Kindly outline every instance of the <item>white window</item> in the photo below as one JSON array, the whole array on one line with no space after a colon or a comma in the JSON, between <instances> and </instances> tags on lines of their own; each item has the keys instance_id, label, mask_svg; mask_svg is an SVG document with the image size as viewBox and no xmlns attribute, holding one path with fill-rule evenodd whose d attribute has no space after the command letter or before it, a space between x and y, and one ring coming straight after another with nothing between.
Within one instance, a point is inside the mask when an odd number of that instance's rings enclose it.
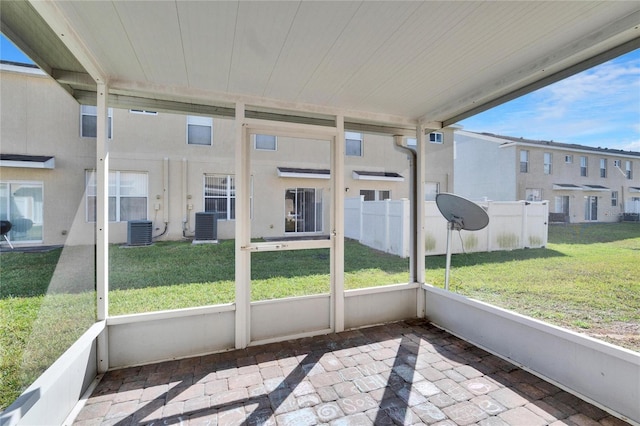
<instances>
[{"instance_id":1,"label":"white window","mask_svg":"<svg viewBox=\"0 0 640 426\"><path fill-rule=\"evenodd\" d=\"M262 150L277 151L277 137L272 135L268 135L256 134L254 137L254 148L257 150Z\"/></svg>"},{"instance_id":2,"label":"white window","mask_svg":"<svg viewBox=\"0 0 640 426\"><path fill-rule=\"evenodd\" d=\"M364 201L380 201L390 199L390 191L386 190L360 190L360 195L364 197Z\"/></svg>"},{"instance_id":3,"label":"white window","mask_svg":"<svg viewBox=\"0 0 640 426\"><path fill-rule=\"evenodd\" d=\"M441 132L433 132L429 134L429 139L430 143L442 144L443 142L443 133Z\"/></svg>"},{"instance_id":4,"label":"white window","mask_svg":"<svg viewBox=\"0 0 640 426\"><path fill-rule=\"evenodd\" d=\"M520 172L523 173L527 173L528 171L529 157L529 151L527 150L521 150L520 153Z\"/></svg>"},{"instance_id":5,"label":"white window","mask_svg":"<svg viewBox=\"0 0 640 426\"><path fill-rule=\"evenodd\" d=\"M148 193L148 175L144 172L114 171L109 171L109 221L114 222L123 222L133 220L147 220ZM86 171L86 218L87 222L96 222L96 174L94 170Z\"/></svg>"},{"instance_id":6,"label":"white window","mask_svg":"<svg viewBox=\"0 0 640 426\"><path fill-rule=\"evenodd\" d=\"M615 167L620 168L621 166L621 160L614 160L613 164L614 166Z\"/></svg>"},{"instance_id":7,"label":"white window","mask_svg":"<svg viewBox=\"0 0 640 426\"><path fill-rule=\"evenodd\" d=\"M527 188L525 194L527 202L528 201L542 201L542 189L536 188Z\"/></svg>"},{"instance_id":8,"label":"white window","mask_svg":"<svg viewBox=\"0 0 640 426\"><path fill-rule=\"evenodd\" d=\"M439 182L431 182L427 181L426 183L425 181L425 201L435 201L437 194L440 193L440 186Z\"/></svg>"},{"instance_id":9,"label":"white window","mask_svg":"<svg viewBox=\"0 0 640 426\"><path fill-rule=\"evenodd\" d=\"M231 220L235 219L235 181L233 176L229 175L205 175L204 180L204 204L206 212L215 212L219 214L218 218L224 220Z\"/></svg>"},{"instance_id":10,"label":"white window","mask_svg":"<svg viewBox=\"0 0 640 426\"><path fill-rule=\"evenodd\" d=\"M572 164L573 160L573 156L571 155L565 155L565 163L568 164Z\"/></svg>"},{"instance_id":11,"label":"white window","mask_svg":"<svg viewBox=\"0 0 640 426\"><path fill-rule=\"evenodd\" d=\"M611 205L612 207L616 207L618 204L618 191L612 191L611 194Z\"/></svg>"},{"instance_id":12,"label":"white window","mask_svg":"<svg viewBox=\"0 0 640 426\"><path fill-rule=\"evenodd\" d=\"M550 153L545 152L543 156L544 160L544 174L548 175L552 174L552 154Z\"/></svg>"},{"instance_id":13,"label":"white window","mask_svg":"<svg viewBox=\"0 0 640 426\"><path fill-rule=\"evenodd\" d=\"M345 132L345 150L347 156L355 156L362 157L363 149L363 137L362 133L350 132Z\"/></svg>"},{"instance_id":14,"label":"white window","mask_svg":"<svg viewBox=\"0 0 640 426\"><path fill-rule=\"evenodd\" d=\"M601 158L600 161L600 177L602 178L606 178L607 176L607 161L605 158Z\"/></svg>"},{"instance_id":15,"label":"white window","mask_svg":"<svg viewBox=\"0 0 640 426\"><path fill-rule=\"evenodd\" d=\"M97 137L97 106L81 105L80 112L80 131L81 137L89 137L93 138ZM108 121L107 125L108 129L108 138L112 139L112 129L113 125L112 114L112 108L108 108Z\"/></svg>"},{"instance_id":16,"label":"white window","mask_svg":"<svg viewBox=\"0 0 640 426\"><path fill-rule=\"evenodd\" d=\"M557 213L561 213L568 214L569 212L569 196L556 196L555 199L555 212Z\"/></svg>"},{"instance_id":17,"label":"white window","mask_svg":"<svg viewBox=\"0 0 640 426\"><path fill-rule=\"evenodd\" d=\"M23 242L42 242L43 238L43 223L44 219L43 210L43 182L39 181L4 181L0 183L0 219L11 221L12 227L8 235L9 240Z\"/></svg>"},{"instance_id":18,"label":"white window","mask_svg":"<svg viewBox=\"0 0 640 426\"><path fill-rule=\"evenodd\" d=\"M318 232L322 232L323 222L322 189L310 188L293 188L285 190L285 232L290 233Z\"/></svg>"},{"instance_id":19,"label":"white window","mask_svg":"<svg viewBox=\"0 0 640 426\"><path fill-rule=\"evenodd\" d=\"M632 163L630 160L626 160L625 163L625 172L627 179L631 180L632 178Z\"/></svg>"},{"instance_id":20,"label":"white window","mask_svg":"<svg viewBox=\"0 0 640 426\"><path fill-rule=\"evenodd\" d=\"M187 116L187 143L193 145L200 145L211 146L213 141L213 121L211 117L193 116Z\"/></svg>"},{"instance_id":21,"label":"white window","mask_svg":"<svg viewBox=\"0 0 640 426\"><path fill-rule=\"evenodd\" d=\"M581 156L580 159L580 176L584 177L588 176L588 157L585 156Z\"/></svg>"}]
</instances>

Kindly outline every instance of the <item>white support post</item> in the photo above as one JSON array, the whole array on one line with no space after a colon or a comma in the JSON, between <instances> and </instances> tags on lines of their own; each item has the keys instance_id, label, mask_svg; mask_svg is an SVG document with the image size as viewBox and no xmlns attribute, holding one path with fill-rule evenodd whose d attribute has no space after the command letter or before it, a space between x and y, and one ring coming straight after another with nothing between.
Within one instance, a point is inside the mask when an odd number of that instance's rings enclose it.
<instances>
[{"instance_id":1,"label":"white support post","mask_svg":"<svg viewBox=\"0 0 640 426\"><path fill-rule=\"evenodd\" d=\"M417 149L415 169L415 184L416 188L413 192L415 206L413 212L415 219L412 223L416 226L412 231L415 246L412 251L412 255L417 258L410 263L416 269L411 272L411 276L417 283L422 284L425 282L425 193L426 171L426 144L425 129L423 125L419 125L417 129L416 141ZM422 318L425 316L425 292L419 288L417 299L417 317Z\"/></svg>"},{"instance_id":2,"label":"white support post","mask_svg":"<svg viewBox=\"0 0 640 426\"><path fill-rule=\"evenodd\" d=\"M109 317L108 306L109 280L109 212L109 157L108 134L108 87L102 83L97 83L97 92L96 177L96 275L97 321L105 321ZM97 353L98 357L98 372L106 372L109 367L107 333L103 332L98 339Z\"/></svg>"},{"instance_id":3,"label":"white support post","mask_svg":"<svg viewBox=\"0 0 640 426\"><path fill-rule=\"evenodd\" d=\"M249 137L245 122L245 104L237 104L235 114L235 155L236 213L235 236L235 285L236 289L235 302L235 344L237 349L246 348L250 342L250 301L251 279L251 251L243 249L250 245L251 230L250 215L250 154L248 144Z\"/></svg>"},{"instance_id":4,"label":"white support post","mask_svg":"<svg viewBox=\"0 0 640 426\"><path fill-rule=\"evenodd\" d=\"M332 227L331 268L331 284L333 300L332 307L333 311L331 317L333 321L332 329L336 332L344 331L345 325L344 288L344 200L345 196L344 173L345 137L343 116L337 116L336 121L336 128L337 134L332 142L331 155L332 200L331 221Z\"/></svg>"}]
</instances>

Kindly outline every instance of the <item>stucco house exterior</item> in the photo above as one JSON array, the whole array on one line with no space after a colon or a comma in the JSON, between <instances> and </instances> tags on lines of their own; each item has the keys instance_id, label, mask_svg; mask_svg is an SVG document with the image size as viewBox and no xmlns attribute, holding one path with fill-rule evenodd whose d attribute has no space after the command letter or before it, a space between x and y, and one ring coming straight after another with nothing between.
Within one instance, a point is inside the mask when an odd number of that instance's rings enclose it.
<instances>
[{"instance_id":1,"label":"stucco house exterior","mask_svg":"<svg viewBox=\"0 0 640 426\"><path fill-rule=\"evenodd\" d=\"M1 80L0 215L15 224L9 236L14 244L87 244L93 241L95 213L96 108L90 105L80 105L52 79L33 66L4 62L0 68ZM216 239L233 238L235 230L234 123L233 119L142 110L109 109L110 179L110 243L126 243L130 236L129 221L150 221L153 240L195 238L197 214L201 212L217 212ZM286 137L275 135L252 135L250 151L252 168L251 199L252 238L278 238L296 236L329 236L330 194L329 176L330 144L326 141ZM403 148L397 148L395 137L346 129L345 175L346 197L364 196L366 200L399 199L408 198L412 139L402 139ZM429 134L427 182L433 193L452 190L453 128ZM83 231L69 234L72 224Z\"/></svg>"},{"instance_id":2,"label":"stucco house exterior","mask_svg":"<svg viewBox=\"0 0 640 426\"><path fill-rule=\"evenodd\" d=\"M483 133L478 133L457 129L454 138L455 153L454 168L455 181L454 192L471 199L488 199L496 201L526 200L531 201L549 200L550 220L572 223L589 222L618 222L624 213L638 213L640 206L640 152L600 148L549 141L540 141Z\"/></svg>"}]
</instances>

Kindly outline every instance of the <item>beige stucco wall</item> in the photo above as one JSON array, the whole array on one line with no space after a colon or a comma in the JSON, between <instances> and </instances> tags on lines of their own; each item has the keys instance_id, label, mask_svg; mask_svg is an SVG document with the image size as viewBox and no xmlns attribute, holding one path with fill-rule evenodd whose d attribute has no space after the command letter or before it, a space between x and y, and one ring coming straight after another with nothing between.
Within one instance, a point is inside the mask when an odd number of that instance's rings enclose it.
<instances>
[{"instance_id":1,"label":"beige stucco wall","mask_svg":"<svg viewBox=\"0 0 640 426\"><path fill-rule=\"evenodd\" d=\"M555 212L555 196L569 196L569 214L571 222L584 222L586 197L597 197L597 222L617 222L624 209L624 202L630 196L629 187L640 185L637 171L640 167L640 160L618 155L610 155L604 152L585 151L529 146L518 146L517 162L518 195L521 199L525 199L526 188L542 188L542 199L550 200L550 212ZM586 185L599 185L610 189L601 191L589 190L563 190L553 189L553 184L572 184L584 187ZM629 180L613 166L614 160L621 160L623 169L626 161L632 161L633 179ZM520 150L529 150L529 173L520 173L519 169ZM552 153L552 171L549 175L544 174L544 152ZM588 157L587 176L580 176L580 156ZM605 178L600 177L600 158L607 159L607 171ZM612 191L618 191L618 201L617 206L611 206ZM572 164L565 163L565 155L572 155Z\"/></svg>"},{"instance_id":2,"label":"beige stucco wall","mask_svg":"<svg viewBox=\"0 0 640 426\"><path fill-rule=\"evenodd\" d=\"M5 181L44 181L44 231L42 244L85 244L94 242L95 224L86 221L85 171L95 169L95 138L80 138L80 105L49 77L3 71L0 75L2 79L1 104L2 129L0 147L3 154L55 155L55 168L51 170L6 167L0 168L0 180ZM235 125L233 119L213 119L213 146L187 145L187 116L160 112L156 115L135 114L128 110L112 109L113 132L109 145L110 170L144 172L148 174L148 198L147 219L153 221L153 236L161 235L165 228L164 221L168 218L167 231L160 239L178 239L194 236L196 212L204 211L203 179L206 174L235 175ZM326 235L330 232L331 190L329 180L278 177L277 166L316 169L330 168L330 142L278 136L277 151L256 151L251 140L252 210L252 237L276 237L285 235L285 191L290 188L322 188L323 204L323 228L320 233ZM345 156L344 182L346 196L357 196L361 190L389 190L393 199L407 198L409 194L409 160L407 154L395 148L393 137L366 133L363 137L363 155L359 157ZM428 162L433 165L428 171L428 180L440 180L447 187L447 161L452 161L452 155L445 150L452 137L448 134L443 145L429 144ZM403 182L353 180L353 170L395 172L405 177ZM110 222L109 227L110 243L124 243L127 239L127 222ZM235 220L218 222L218 238L234 238ZM165 164L168 171L168 187L164 187Z\"/></svg>"},{"instance_id":3,"label":"beige stucco wall","mask_svg":"<svg viewBox=\"0 0 640 426\"><path fill-rule=\"evenodd\" d=\"M95 141L79 138L79 106L75 100L46 76L30 75L3 71L0 75L0 149L2 153L29 155L55 155L55 169L34 169L7 167L0 168L0 181L5 182L41 182L43 186L44 217L43 224L43 244L64 244L70 238L81 236L82 243L92 243L94 238L94 224L87 225L84 220L84 194L85 169L93 167L95 163ZM72 235L72 228L77 231Z\"/></svg>"}]
</instances>

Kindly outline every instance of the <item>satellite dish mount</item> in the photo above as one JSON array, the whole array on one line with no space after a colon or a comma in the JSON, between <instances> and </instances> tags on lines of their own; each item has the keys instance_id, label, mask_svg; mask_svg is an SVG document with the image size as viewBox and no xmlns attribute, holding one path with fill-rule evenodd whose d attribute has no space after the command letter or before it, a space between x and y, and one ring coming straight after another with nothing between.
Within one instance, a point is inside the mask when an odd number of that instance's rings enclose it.
<instances>
[{"instance_id":1,"label":"satellite dish mount","mask_svg":"<svg viewBox=\"0 0 640 426\"><path fill-rule=\"evenodd\" d=\"M449 290L449 281L451 257L451 241L452 231L459 231L464 229L470 231L480 230L486 227L489 222L489 218L485 210L478 205L462 197L448 193L441 193L436 195L436 203L442 215L447 221L447 238L446 259L445 282L445 290Z\"/></svg>"}]
</instances>

